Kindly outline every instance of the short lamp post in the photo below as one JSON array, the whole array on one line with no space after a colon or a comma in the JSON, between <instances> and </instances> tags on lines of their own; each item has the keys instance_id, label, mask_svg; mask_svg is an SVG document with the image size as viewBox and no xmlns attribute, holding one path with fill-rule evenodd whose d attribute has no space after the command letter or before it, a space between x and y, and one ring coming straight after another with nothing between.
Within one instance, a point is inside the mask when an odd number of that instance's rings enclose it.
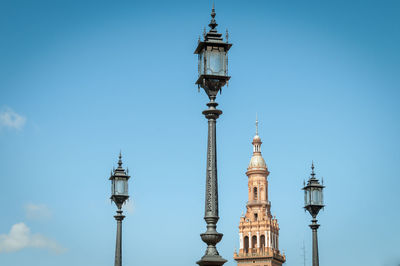
<instances>
[{"instance_id":1,"label":"short lamp post","mask_svg":"<svg viewBox=\"0 0 400 266\"><path fill-rule=\"evenodd\" d=\"M118 208L117 213L114 217L116 219L117 223L116 250L115 248L115 266L122 266L122 221L125 217L122 210L122 206L129 197L128 192L128 180L130 177L128 174L128 169L126 172L122 167L122 157L120 152L118 163L118 168L112 171L109 180L111 180L111 200L115 203Z\"/></svg>"},{"instance_id":2,"label":"short lamp post","mask_svg":"<svg viewBox=\"0 0 400 266\"><path fill-rule=\"evenodd\" d=\"M208 108L202 112L208 121L208 134L207 155L206 178L205 209L204 219L207 224L207 229L205 233L201 234L201 239L208 245L204 256L196 263L201 266L205 265L212 266L216 266L223 265L226 261L219 254L215 245L221 241L223 234L217 232L216 229L219 218L218 211L218 192L217 169L216 134L216 121L223 112L215 107L219 106L215 101L217 94L230 78L227 74L227 53L231 46L227 41L223 41L222 34L218 33L216 29L217 24L215 20L215 10L213 5L211 14L210 31L204 34L204 39L198 41L198 45L194 53L198 55L198 67L199 77L195 84L204 89L210 100L207 104Z\"/></svg>"},{"instance_id":3,"label":"short lamp post","mask_svg":"<svg viewBox=\"0 0 400 266\"><path fill-rule=\"evenodd\" d=\"M312 170L311 175L306 185L304 181L303 191L304 189L304 208L311 214L312 218L312 224L309 225L312 230L313 245L313 249L312 254L313 254L312 263L313 266L319 266L318 246L317 231L320 225L316 223L318 222L316 218L320 210L324 207L323 198L323 190L324 186L320 184L318 179L315 176L314 167L313 162L311 168Z\"/></svg>"}]
</instances>

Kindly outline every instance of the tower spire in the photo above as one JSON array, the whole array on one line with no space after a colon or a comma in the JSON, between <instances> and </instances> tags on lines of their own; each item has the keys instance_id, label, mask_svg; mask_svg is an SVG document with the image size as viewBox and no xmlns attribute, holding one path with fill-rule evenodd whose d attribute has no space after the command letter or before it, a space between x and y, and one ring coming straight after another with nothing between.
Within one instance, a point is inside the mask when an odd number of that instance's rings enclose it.
<instances>
[{"instance_id":1,"label":"tower spire","mask_svg":"<svg viewBox=\"0 0 400 266\"><path fill-rule=\"evenodd\" d=\"M258 135L258 117L256 112L256 123L255 121L256 129L256 135Z\"/></svg>"},{"instance_id":2,"label":"tower spire","mask_svg":"<svg viewBox=\"0 0 400 266\"><path fill-rule=\"evenodd\" d=\"M256 129L256 133L253 139L253 141L252 143L254 147L253 152L255 154L260 154L261 152L261 146L262 142L260 136L258 134L258 117L256 113L256 123L255 121Z\"/></svg>"}]
</instances>

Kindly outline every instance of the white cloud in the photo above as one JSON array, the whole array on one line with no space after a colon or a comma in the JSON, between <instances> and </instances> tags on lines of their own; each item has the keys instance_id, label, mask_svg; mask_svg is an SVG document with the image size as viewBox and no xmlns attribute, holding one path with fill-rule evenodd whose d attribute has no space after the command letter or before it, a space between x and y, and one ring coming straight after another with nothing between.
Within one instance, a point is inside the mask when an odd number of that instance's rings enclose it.
<instances>
[{"instance_id":1,"label":"white cloud","mask_svg":"<svg viewBox=\"0 0 400 266\"><path fill-rule=\"evenodd\" d=\"M31 234L30 229L23 223L18 223L13 225L9 233L0 235L0 253L13 252L18 251L25 248L36 248L47 249L56 253L61 253L66 250L56 242L40 234Z\"/></svg>"},{"instance_id":2,"label":"white cloud","mask_svg":"<svg viewBox=\"0 0 400 266\"><path fill-rule=\"evenodd\" d=\"M134 210L134 206L131 200L127 200L123 206L123 210L127 212L125 213L132 214Z\"/></svg>"},{"instance_id":3,"label":"white cloud","mask_svg":"<svg viewBox=\"0 0 400 266\"><path fill-rule=\"evenodd\" d=\"M50 218L51 217L51 213L49 209L46 205L42 204L37 204L29 203L24 206L24 207L27 219L38 220L46 220Z\"/></svg>"},{"instance_id":4,"label":"white cloud","mask_svg":"<svg viewBox=\"0 0 400 266\"><path fill-rule=\"evenodd\" d=\"M0 112L0 128L3 127L19 130L24 126L26 122L26 118L23 116L17 113L10 108L8 107L4 107Z\"/></svg>"}]
</instances>

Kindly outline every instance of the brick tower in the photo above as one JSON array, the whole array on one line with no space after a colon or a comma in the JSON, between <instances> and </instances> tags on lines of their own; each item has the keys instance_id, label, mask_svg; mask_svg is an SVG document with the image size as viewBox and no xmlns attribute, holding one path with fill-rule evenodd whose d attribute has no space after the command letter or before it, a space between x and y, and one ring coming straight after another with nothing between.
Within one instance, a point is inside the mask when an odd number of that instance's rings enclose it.
<instances>
[{"instance_id":1,"label":"brick tower","mask_svg":"<svg viewBox=\"0 0 400 266\"><path fill-rule=\"evenodd\" d=\"M266 164L261 154L261 147L262 141L258 134L258 121L256 121L256 134L253 140L253 154L246 172L248 179L248 201L246 207L247 209L246 214L241 216L239 226L239 235L240 247L239 252L234 252L234 258L237 262L239 266L280 266L284 263L286 259L285 255L280 252L279 247L279 227L277 219L270 214L271 203L268 199L268 183L267 179L269 172Z\"/></svg>"}]
</instances>

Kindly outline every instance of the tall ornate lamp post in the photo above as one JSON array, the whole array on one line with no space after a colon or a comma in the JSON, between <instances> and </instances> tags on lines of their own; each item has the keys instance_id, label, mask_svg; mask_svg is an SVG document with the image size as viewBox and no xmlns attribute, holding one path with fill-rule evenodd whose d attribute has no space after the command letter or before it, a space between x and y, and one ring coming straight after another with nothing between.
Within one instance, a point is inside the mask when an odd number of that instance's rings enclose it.
<instances>
[{"instance_id":1,"label":"tall ornate lamp post","mask_svg":"<svg viewBox=\"0 0 400 266\"><path fill-rule=\"evenodd\" d=\"M118 163L118 168L112 171L109 180L111 180L111 190L112 194L111 196L111 200L114 201L118 208L117 215L114 216L117 222L116 250L115 251L115 266L122 266L122 221L125 217L121 208L125 201L129 198L128 191L128 180L130 177L128 174L128 169L126 172L122 167L122 157L120 152Z\"/></svg>"},{"instance_id":2,"label":"tall ornate lamp post","mask_svg":"<svg viewBox=\"0 0 400 266\"><path fill-rule=\"evenodd\" d=\"M312 224L309 225L312 230L313 238L313 257L312 262L313 260L312 266L319 266L318 245L317 234L317 230L320 226L317 222L316 218L320 210L324 207L323 200L323 190L324 186L319 183L319 180L315 177L314 166L313 162L311 168L312 170L311 175L306 186L305 181L303 189L305 193L304 196L304 204L305 204L304 208L311 214L312 218Z\"/></svg>"},{"instance_id":3,"label":"tall ornate lamp post","mask_svg":"<svg viewBox=\"0 0 400 266\"><path fill-rule=\"evenodd\" d=\"M198 68L199 76L196 84L204 89L210 100L207 104L208 108L202 112L208 120L208 133L207 156L205 206L205 214L204 218L207 224L207 229L205 233L201 234L201 238L208 246L204 256L196 263L201 266L205 265L214 266L222 265L227 261L219 255L215 245L222 239L223 234L216 232L216 226L219 219L218 210L218 193L217 170L216 135L216 121L223 112L215 107L219 106L215 101L217 94L230 78L227 74L227 54L232 44L223 41L222 34L218 33L216 29L217 24L215 20L215 10L213 5L211 15L212 19L209 25L210 29L204 36L204 40L199 42L194 54L198 54Z\"/></svg>"}]
</instances>

